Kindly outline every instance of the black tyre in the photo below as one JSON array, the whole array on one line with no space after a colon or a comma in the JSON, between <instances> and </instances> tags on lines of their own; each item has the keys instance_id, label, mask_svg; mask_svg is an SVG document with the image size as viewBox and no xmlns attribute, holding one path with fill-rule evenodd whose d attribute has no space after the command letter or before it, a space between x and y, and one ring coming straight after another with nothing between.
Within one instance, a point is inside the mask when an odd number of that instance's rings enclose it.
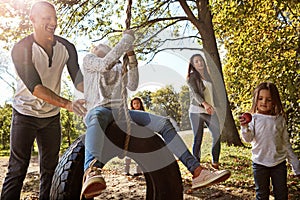
<instances>
[{"instance_id":1,"label":"black tyre","mask_svg":"<svg viewBox=\"0 0 300 200\"><path fill-rule=\"evenodd\" d=\"M156 134L144 128L139 127L132 124L131 129L138 137L131 136L127 155L136 161L141 167L144 173L147 188L146 193L146 199L151 200L149 199L163 200L167 199L178 200L183 199L183 187L179 167L172 153L167 149L163 140ZM84 155L84 144L82 140L84 136L77 139L66 151L63 155L55 171L52 183L52 187L50 193L50 198L54 200L58 200L62 199L67 200L75 200L80 198L80 193L82 184ZM107 137L105 143L104 153L106 162L117 156L122 157L123 153L124 143L126 135L114 122L113 124L109 126L106 132ZM160 163L167 160L171 161L167 165L151 171L155 162ZM159 154L155 154L155 159L145 156L136 156L137 154L153 152L159 150Z\"/></svg>"}]
</instances>

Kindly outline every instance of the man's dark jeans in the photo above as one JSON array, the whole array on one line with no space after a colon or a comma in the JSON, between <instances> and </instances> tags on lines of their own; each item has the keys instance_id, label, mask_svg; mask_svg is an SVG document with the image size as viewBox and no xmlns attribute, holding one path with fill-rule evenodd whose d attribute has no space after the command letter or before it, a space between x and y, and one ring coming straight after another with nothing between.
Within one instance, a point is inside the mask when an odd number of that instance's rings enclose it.
<instances>
[{"instance_id":1,"label":"man's dark jeans","mask_svg":"<svg viewBox=\"0 0 300 200\"><path fill-rule=\"evenodd\" d=\"M60 115L59 114L53 117L45 118L39 118L23 115L14 110L13 111L10 139L10 155L7 175L4 181L1 196L1 200L15 200L20 199L20 194L29 164L34 140L36 139L39 151L40 171L40 193L39 198L40 200L49 199L51 184L54 171L58 162L61 139Z\"/></svg>"}]
</instances>

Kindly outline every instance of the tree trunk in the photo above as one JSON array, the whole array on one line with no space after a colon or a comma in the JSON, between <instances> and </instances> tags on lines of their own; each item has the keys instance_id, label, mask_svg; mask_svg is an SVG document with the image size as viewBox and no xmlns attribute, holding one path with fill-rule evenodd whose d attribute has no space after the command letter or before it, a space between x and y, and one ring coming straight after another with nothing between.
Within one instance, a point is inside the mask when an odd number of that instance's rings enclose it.
<instances>
[{"instance_id":1,"label":"tree trunk","mask_svg":"<svg viewBox=\"0 0 300 200\"><path fill-rule=\"evenodd\" d=\"M189 19L195 26L198 30L201 36L205 55L207 64L212 75L219 74L218 79L212 77L214 85L216 91L224 95L220 95L226 99L219 99L219 101L224 107L224 113L220 112L219 118L221 126L222 134L222 141L223 141L230 145L242 146L243 144L241 140L232 115L229 102L227 93L225 87L220 58L217 47L212 21L212 17L211 13L209 9L209 4L208 0L199 0L197 5L198 9L198 20L189 9L186 3L186 1L180 0L180 4L186 13Z\"/></svg>"}]
</instances>

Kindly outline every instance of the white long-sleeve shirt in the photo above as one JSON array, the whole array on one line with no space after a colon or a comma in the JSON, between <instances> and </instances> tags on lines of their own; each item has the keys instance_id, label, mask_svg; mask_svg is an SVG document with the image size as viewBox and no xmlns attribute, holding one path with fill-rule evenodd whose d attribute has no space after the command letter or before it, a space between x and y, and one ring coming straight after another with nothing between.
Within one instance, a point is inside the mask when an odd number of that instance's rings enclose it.
<instances>
[{"instance_id":1,"label":"white long-sleeve shirt","mask_svg":"<svg viewBox=\"0 0 300 200\"><path fill-rule=\"evenodd\" d=\"M129 50L134 41L134 37L128 34L124 34L122 38L118 44L108 52L106 56L102 58L97 56L94 54L88 54L84 57L83 61L84 77L84 93L86 101L86 106L88 111L97 106L102 106L114 108L119 108L122 100L121 90L122 70L122 64L118 63L110 70L105 69L119 59L125 52ZM126 86L129 90L134 91L138 86L139 80L139 76L137 67L137 63L135 55L129 57L129 70L127 73L127 82Z\"/></svg>"},{"instance_id":2,"label":"white long-sleeve shirt","mask_svg":"<svg viewBox=\"0 0 300 200\"><path fill-rule=\"evenodd\" d=\"M257 164L263 165L267 167L272 167L277 165L287 159L289 142L289 135L287 131L286 124L285 120L283 116L275 116L259 114L252 114L252 121L248 125L248 127L242 126L241 130L244 141L251 143L252 147L252 161Z\"/></svg>"},{"instance_id":3,"label":"white long-sleeve shirt","mask_svg":"<svg viewBox=\"0 0 300 200\"><path fill-rule=\"evenodd\" d=\"M288 153L287 158L289 163L291 164L292 168L293 171L295 175L300 175L300 162L297 156L294 152L292 148L292 146L289 142L287 153Z\"/></svg>"}]
</instances>

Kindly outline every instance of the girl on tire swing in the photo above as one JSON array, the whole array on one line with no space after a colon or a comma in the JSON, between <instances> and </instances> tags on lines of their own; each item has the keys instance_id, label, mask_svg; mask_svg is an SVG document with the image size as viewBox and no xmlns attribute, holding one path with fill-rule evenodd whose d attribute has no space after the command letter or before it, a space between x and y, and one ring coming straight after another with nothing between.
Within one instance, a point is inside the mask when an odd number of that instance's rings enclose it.
<instances>
[{"instance_id":1,"label":"girl on tire swing","mask_svg":"<svg viewBox=\"0 0 300 200\"><path fill-rule=\"evenodd\" d=\"M91 53L86 55L83 60L84 80L84 94L86 101L86 106L88 111L85 117L85 121L87 128L85 139L85 155L83 184L81 193L81 197L90 198L97 196L106 188L106 184L101 174L102 163L105 163L102 153L105 135L104 131L111 122L117 120L114 116L115 111L118 112L122 104L121 86L122 78L122 65L119 60L123 53L127 54L129 58L129 65L126 80L127 82L126 87L132 91L137 89L138 83L138 74L137 61L132 46L135 38L133 30L124 30L122 38L117 45L113 48L103 44L100 44L92 49ZM140 112L133 109L128 111L132 121L140 126L144 126L161 135L171 152L175 154L193 175L192 188L196 188L203 187L226 180L230 176L230 172L227 170L216 171L212 172L202 167L199 162L190 152L172 125L168 118L151 114L147 112Z\"/></svg>"}]
</instances>

